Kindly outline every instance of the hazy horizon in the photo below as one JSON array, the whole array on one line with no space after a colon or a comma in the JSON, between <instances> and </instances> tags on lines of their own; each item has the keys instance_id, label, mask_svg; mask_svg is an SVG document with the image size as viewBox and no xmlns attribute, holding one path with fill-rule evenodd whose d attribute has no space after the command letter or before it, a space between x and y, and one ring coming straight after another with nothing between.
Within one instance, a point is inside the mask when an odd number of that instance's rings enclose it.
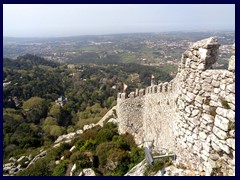
<instances>
[{"instance_id":1,"label":"hazy horizon","mask_svg":"<svg viewBox=\"0 0 240 180\"><path fill-rule=\"evenodd\" d=\"M233 4L176 4L128 4L126 5L122 4L118 5L108 4L96 4L92 5L82 4L73 5L67 4L60 5L52 4L41 4L35 5L31 4L25 5L27 4L3 4L3 36L6 37L40 38L69 37L73 36L96 35L126 34L131 33L152 33L171 32L184 31L188 32L211 31L235 31L235 5Z\"/></svg>"}]
</instances>

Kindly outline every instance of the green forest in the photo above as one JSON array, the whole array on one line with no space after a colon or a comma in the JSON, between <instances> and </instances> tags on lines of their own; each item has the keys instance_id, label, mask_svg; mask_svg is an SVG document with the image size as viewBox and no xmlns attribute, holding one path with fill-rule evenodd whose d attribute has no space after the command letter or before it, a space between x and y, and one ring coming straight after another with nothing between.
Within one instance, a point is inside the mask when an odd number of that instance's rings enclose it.
<instances>
[{"instance_id":1,"label":"green forest","mask_svg":"<svg viewBox=\"0 0 240 180\"><path fill-rule=\"evenodd\" d=\"M145 66L137 64L75 64L73 68L69 68L67 64L61 64L46 60L40 57L31 54L27 54L16 59L3 58L3 80L4 84L3 93L3 126L4 140L3 144L4 152L4 162L7 162L10 157L19 157L25 154L33 153L40 148L49 148L60 135L66 134L81 129L85 124L96 123L116 104L116 99L117 93L122 91L123 87L123 82L128 85L127 93L133 91L137 88L142 88L150 85L150 80L152 73L160 82L168 81L174 78L168 74L176 71L176 67L172 66L163 66L159 67ZM68 163L77 163L78 170L85 167L91 167L101 175L122 175L125 173L143 158L141 149L138 149L130 135L119 135L115 125L107 123L103 128L97 127L91 130L86 131L71 144L77 147L75 151L70 153L68 144L63 145L50 151L53 153L48 154L46 158L42 159L42 163L36 163L30 167L25 171L21 171L19 175L64 175ZM116 165L110 170L104 169L109 166L106 157L118 158L111 161L118 161L122 165ZM51 163L59 157L64 153L68 159L57 166ZM55 101L61 97L66 97L68 101L62 106L58 105ZM40 172L33 174L34 168L38 168ZM48 164L44 167L40 167L42 164Z\"/></svg>"}]
</instances>

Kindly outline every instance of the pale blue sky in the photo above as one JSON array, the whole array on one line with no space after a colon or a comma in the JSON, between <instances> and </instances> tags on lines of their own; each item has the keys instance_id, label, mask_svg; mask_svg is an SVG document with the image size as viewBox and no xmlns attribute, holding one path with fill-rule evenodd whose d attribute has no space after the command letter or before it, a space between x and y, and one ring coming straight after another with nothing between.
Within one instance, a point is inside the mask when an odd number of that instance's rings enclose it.
<instances>
[{"instance_id":1,"label":"pale blue sky","mask_svg":"<svg viewBox=\"0 0 240 180\"><path fill-rule=\"evenodd\" d=\"M190 31L213 30L235 30L235 5L231 4L224 4L220 5L216 4L201 4L197 5L179 4L155 4L151 5L146 4L112 5L114 4L106 5L90 5L85 4L71 5L40 4L36 5L30 4L31 5L20 4L16 5L12 4L3 4L3 36L20 37L58 37L65 36L88 35L123 33L146 32L181 31L180 30Z\"/></svg>"}]
</instances>

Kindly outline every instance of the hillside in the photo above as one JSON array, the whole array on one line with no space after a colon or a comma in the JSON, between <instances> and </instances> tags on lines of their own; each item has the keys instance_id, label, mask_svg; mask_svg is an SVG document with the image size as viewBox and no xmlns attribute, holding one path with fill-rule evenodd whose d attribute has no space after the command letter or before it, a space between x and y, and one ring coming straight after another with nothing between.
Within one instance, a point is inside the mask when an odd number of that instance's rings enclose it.
<instances>
[{"instance_id":1,"label":"hillside","mask_svg":"<svg viewBox=\"0 0 240 180\"><path fill-rule=\"evenodd\" d=\"M56 67L59 66L59 63L54 62L45 60L45 59L38 56L37 56L30 54L25 54L27 55L20 56L15 60L7 58L4 58L3 61L3 67L7 68L22 69L29 70L33 68L33 67L44 66Z\"/></svg>"},{"instance_id":2,"label":"hillside","mask_svg":"<svg viewBox=\"0 0 240 180\"><path fill-rule=\"evenodd\" d=\"M85 125L98 122L116 103L117 92L122 91L122 83L125 82L128 86L127 92L138 87L143 87L150 83L152 73L156 76L156 80L167 81L172 79L168 72L170 68L171 71L175 69L169 66L157 67L144 66L135 64L128 64L94 65L82 65L58 64L33 55L27 54L16 59L16 60L4 58L4 62L3 73L4 77L3 90L4 95L3 104L4 154L4 161L8 162L9 158L23 156L27 154L35 153L40 149L44 149L53 146L54 142L59 136L82 129Z\"/></svg>"}]
</instances>

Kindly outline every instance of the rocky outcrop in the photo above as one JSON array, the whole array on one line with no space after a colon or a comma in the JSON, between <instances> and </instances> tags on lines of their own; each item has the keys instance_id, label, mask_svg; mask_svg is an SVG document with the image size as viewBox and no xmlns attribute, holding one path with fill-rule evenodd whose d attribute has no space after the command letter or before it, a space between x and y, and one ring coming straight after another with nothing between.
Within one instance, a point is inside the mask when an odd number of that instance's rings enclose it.
<instances>
[{"instance_id":1,"label":"rocky outcrop","mask_svg":"<svg viewBox=\"0 0 240 180\"><path fill-rule=\"evenodd\" d=\"M114 117L114 111L116 111L116 106L112 107L104 116L97 124L98 126L99 124L102 128L103 126L105 121L112 119L110 120L113 121L114 124L115 121L113 120L117 117ZM113 117L115 118L110 118Z\"/></svg>"},{"instance_id":2,"label":"rocky outcrop","mask_svg":"<svg viewBox=\"0 0 240 180\"><path fill-rule=\"evenodd\" d=\"M95 176L95 172L90 168L85 168L87 169L83 169L83 170L82 173L83 171L83 176Z\"/></svg>"},{"instance_id":3,"label":"rocky outcrop","mask_svg":"<svg viewBox=\"0 0 240 180\"><path fill-rule=\"evenodd\" d=\"M157 172L152 174L148 174L148 175L155 176L204 176L207 174L203 171L196 171L188 168L184 166L184 167L179 166L179 164L174 161L173 160L173 164L169 166L165 167ZM146 170L147 165L147 161L145 160L144 160L132 168L129 172L124 175L125 176L144 176L144 174Z\"/></svg>"},{"instance_id":4,"label":"rocky outcrop","mask_svg":"<svg viewBox=\"0 0 240 180\"><path fill-rule=\"evenodd\" d=\"M47 155L47 151L41 150L39 154L33 158L31 154L28 156L21 156L21 157L17 159L13 157L9 158L9 163L7 163L3 165L3 169L4 175L8 175L12 176L17 174L20 171L26 168L35 163L38 159L43 157ZM72 140L85 131L99 125L103 126L105 122L108 122L117 123L117 118L114 111L116 110L116 106L115 106L110 110L105 115L98 123L94 124L94 123L87 125L84 126L83 129L84 130L80 129L75 132L70 133L59 136L55 142L54 143L53 148L61 145L61 143L70 143ZM81 176L95 176L94 170L90 169L86 169L81 172ZM69 170L68 175L72 176L76 168L76 164L74 164ZM60 159L55 161L55 164L60 164L61 160L65 160L63 155ZM69 151L72 152L75 150L75 146L71 146L73 147Z\"/></svg>"},{"instance_id":5,"label":"rocky outcrop","mask_svg":"<svg viewBox=\"0 0 240 180\"><path fill-rule=\"evenodd\" d=\"M144 141L151 141L154 147L165 148L175 152L179 161L183 163L191 165L191 169L195 170L206 171L207 176L213 174L216 169L223 175L235 175L235 79L233 57L230 61L228 70L215 70L211 68L217 60L219 44L214 36L197 42L191 45L188 50L183 53L179 67L177 76L170 82L163 83L132 92L128 95L121 93L118 94L117 112L120 133L128 132L134 135L136 142L140 144Z\"/></svg>"},{"instance_id":6,"label":"rocky outcrop","mask_svg":"<svg viewBox=\"0 0 240 180\"><path fill-rule=\"evenodd\" d=\"M144 172L146 168L147 163L146 160L144 160L132 168L129 172L124 175L125 176L143 176L144 174Z\"/></svg>"},{"instance_id":7,"label":"rocky outcrop","mask_svg":"<svg viewBox=\"0 0 240 180\"><path fill-rule=\"evenodd\" d=\"M93 123L86 125L83 126L83 129L80 129L75 132L70 133L59 136L55 142L53 143L55 143L54 147L56 147L60 146L61 143L68 143L78 135L83 133L85 131L99 125L102 126L103 126L106 121L108 122L117 123L117 121L115 115L114 116L114 111L116 111L116 106L113 107L113 108L109 110L99 122L95 124Z\"/></svg>"},{"instance_id":8,"label":"rocky outcrop","mask_svg":"<svg viewBox=\"0 0 240 180\"><path fill-rule=\"evenodd\" d=\"M42 157L46 156L47 152L45 151L41 151L39 154L34 157L30 154L29 156L21 156L20 158L16 159L13 157L12 156L9 160L10 163L3 164L3 173L12 176L16 175L18 172L26 168L27 168L37 160Z\"/></svg>"}]
</instances>

